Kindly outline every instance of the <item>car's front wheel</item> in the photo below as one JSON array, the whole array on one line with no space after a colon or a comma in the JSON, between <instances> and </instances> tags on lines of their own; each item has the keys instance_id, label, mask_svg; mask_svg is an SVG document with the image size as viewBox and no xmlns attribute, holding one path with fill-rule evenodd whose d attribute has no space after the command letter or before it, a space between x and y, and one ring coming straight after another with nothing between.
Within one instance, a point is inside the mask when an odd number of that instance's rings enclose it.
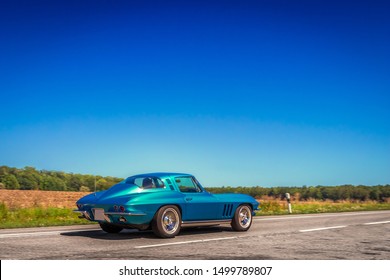
<instances>
[{"instance_id":1,"label":"car's front wheel","mask_svg":"<svg viewBox=\"0 0 390 280\"><path fill-rule=\"evenodd\" d=\"M152 222L152 229L155 234L160 237L167 238L172 238L176 236L179 232L181 227L181 215L178 207L172 205L168 205L160 208L157 212Z\"/></svg>"},{"instance_id":2,"label":"car's front wheel","mask_svg":"<svg viewBox=\"0 0 390 280\"><path fill-rule=\"evenodd\" d=\"M250 206L246 205L239 205L236 210L231 224L232 228L236 231L246 231L251 227L252 221L252 210Z\"/></svg>"},{"instance_id":3,"label":"car's front wheel","mask_svg":"<svg viewBox=\"0 0 390 280\"><path fill-rule=\"evenodd\" d=\"M102 230L108 233L118 233L124 229L121 227L106 223L99 223Z\"/></svg>"}]
</instances>

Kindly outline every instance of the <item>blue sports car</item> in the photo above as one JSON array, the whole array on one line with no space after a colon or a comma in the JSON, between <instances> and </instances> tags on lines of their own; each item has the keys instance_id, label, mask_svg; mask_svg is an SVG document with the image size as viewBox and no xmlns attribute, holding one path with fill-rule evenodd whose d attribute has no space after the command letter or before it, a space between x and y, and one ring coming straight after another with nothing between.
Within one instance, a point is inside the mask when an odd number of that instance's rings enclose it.
<instances>
[{"instance_id":1,"label":"blue sports car","mask_svg":"<svg viewBox=\"0 0 390 280\"><path fill-rule=\"evenodd\" d=\"M135 228L141 230L152 229L157 236L165 238L171 238L176 236L182 227L192 227L230 224L235 231L246 231L251 227L253 215L259 204L253 197L242 194L211 194L204 189L193 175L180 173L150 173L132 176L104 191L96 192L83 197L77 201L77 212L81 213L80 218L85 218L89 220L98 222L103 230L109 233L117 233L126 228Z\"/></svg>"}]
</instances>

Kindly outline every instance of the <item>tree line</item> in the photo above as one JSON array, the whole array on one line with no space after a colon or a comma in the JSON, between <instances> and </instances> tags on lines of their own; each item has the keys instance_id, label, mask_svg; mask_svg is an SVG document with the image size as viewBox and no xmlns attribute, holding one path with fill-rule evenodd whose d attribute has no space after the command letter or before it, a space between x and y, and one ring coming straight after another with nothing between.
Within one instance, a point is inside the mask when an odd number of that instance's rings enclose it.
<instances>
[{"instance_id":1,"label":"tree line","mask_svg":"<svg viewBox=\"0 0 390 280\"><path fill-rule=\"evenodd\" d=\"M101 176L67 173L60 171L37 170L33 167L25 167L21 169L7 166L0 166L0 189L40 190L67 191L86 191L84 192L94 191L96 185L96 190L104 190L123 180L122 178L107 176Z\"/></svg>"},{"instance_id":2,"label":"tree line","mask_svg":"<svg viewBox=\"0 0 390 280\"><path fill-rule=\"evenodd\" d=\"M356 186L352 185L328 186L313 186L291 187L275 187L267 188L258 186L254 187L231 187L205 188L212 193L240 193L247 194L254 197L268 196L277 199L285 199L285 194L288 193L296 200L305 201L312 199L317 200L329 200L338 201L343 200L366 201L370 200L382 202L388 201L390 198L390 184L384 185L368 186L360 185Z\"/></svg>"},{"instance_id":3,"label":"tree line","mask_svg":"<svg viewBox=\"0 0 390 280\"><path fill-rule=\"evenodd\" d=\"M123 180L122 178L107 176L101 176L67 173L60 171L37 170L33 167L25 167L21 169L7 166L0 166L0 189L42 190L67 191L85 191L104 190ZM247 194L253 197L267 196L279 199L284 199L285 193L290 193L296 200L308 200L312 199L319 200L331 200L335 201L342 200L349 200L364 201L371 200L383 202L390 200L390 184L385 185L367 186L362 185L320 186L286 187L274 187L268 188L259 186L249 187L212 187L205 189L212 193L240 193Z\"/></svg>"}]
</instances>

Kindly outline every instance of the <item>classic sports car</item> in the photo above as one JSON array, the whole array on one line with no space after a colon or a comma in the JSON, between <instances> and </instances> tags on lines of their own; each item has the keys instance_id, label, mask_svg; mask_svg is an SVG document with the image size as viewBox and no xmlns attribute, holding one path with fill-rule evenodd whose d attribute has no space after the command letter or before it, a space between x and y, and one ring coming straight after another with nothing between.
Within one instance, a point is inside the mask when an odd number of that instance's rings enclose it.
<instances>
[{"instance_id":1,"label":"classic sports car","mask_svg":"<svg viewBox=\"0 0 390 280\"><path fill-rule=\"evenodd\" d=\"M176 236L182 227L211 226L225 224L230 224L235 231L246 231L251 227L253 215L259 204L255 199L250 196L242 194L211 194L204 189L193 175L178 173L150 173L130 177L107 190L93 193L83 197L77 201L77 212L81 213L80 218L85 218L89 220L98 222L103 230L109 233L117 233L126 228L135 228L141 230L151 229L158 237L169 238Z\"/></svg>"}]
</instances>

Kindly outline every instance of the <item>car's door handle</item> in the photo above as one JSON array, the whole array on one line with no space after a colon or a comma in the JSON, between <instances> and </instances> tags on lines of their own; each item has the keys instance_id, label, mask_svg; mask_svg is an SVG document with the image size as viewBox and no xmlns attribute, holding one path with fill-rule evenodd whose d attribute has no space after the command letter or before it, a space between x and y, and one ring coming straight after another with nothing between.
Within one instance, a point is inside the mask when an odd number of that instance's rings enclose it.
<instances>
[{"instance_id":1,"label":"car's door handle","mask_svg":"<svg viewBox=\"0 0 390 280\"><path fill-rule=\"evenodd\" d=\"M194 198L188 197L184 200L189 201L190 201Z\"/></svg>"}]
</instances>

